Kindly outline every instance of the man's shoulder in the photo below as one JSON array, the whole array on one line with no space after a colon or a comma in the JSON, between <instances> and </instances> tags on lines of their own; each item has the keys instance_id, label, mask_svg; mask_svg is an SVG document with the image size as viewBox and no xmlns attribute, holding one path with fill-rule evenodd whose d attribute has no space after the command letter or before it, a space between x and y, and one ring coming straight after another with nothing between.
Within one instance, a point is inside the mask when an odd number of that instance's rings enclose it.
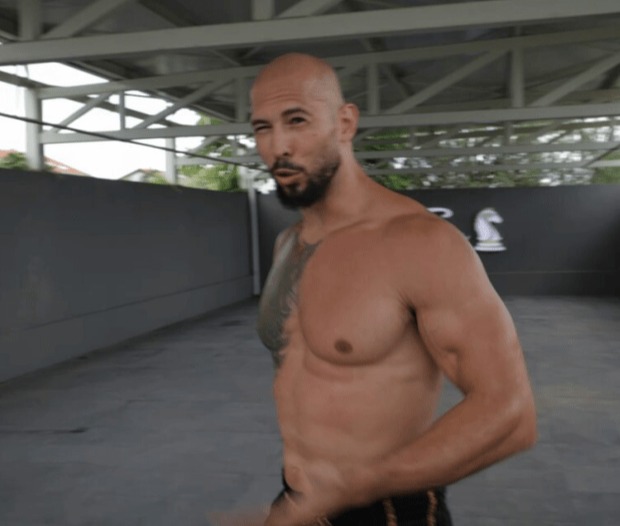
<instances>
[{"instance_id":1,"label":"man's shoulder","mask_svg":"<svg viewBox=\"0 0 620 526\"><path fill-rule=\"evenodd\" d=\"M396 275L411 276L412 274L428 276L432 274L440 276L445 272L453 273L464 263L471 260L473 256L471 246L462 232L449 222L424 209L416 209L409 212L395 216L384 227L380 237L382 248L389 264L393 268Z\"/></svg>"},{"instance_id":2,"label":"man's shoulder","mask_svg":"<svg viewBox=\"0 0 620 526\"><path fill-rule=\"evenodd\" d=\"M409 245L413 243L435 244L453 240L455 235L461 239L462 235L455 227L445 220L430 212L423 206L419 205L406 209L401 210L387 221L384 226L384 235L386 240L390 242L402 243L405 242Z\"/></svg>"}]
</instances>

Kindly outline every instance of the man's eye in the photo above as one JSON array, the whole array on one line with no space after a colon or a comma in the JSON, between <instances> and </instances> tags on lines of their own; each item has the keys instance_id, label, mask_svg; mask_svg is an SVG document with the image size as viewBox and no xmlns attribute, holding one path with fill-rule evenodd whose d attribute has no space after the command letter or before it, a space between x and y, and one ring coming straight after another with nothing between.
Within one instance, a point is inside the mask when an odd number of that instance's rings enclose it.
<instances>
[{"instance_id":1,"label":"man's eye","mask_svg":"<svg viewBox=\"0 0 620 526\"><path fill-rule=\"evenodd\" d=\"M305 119L302 117L292 117L289 122L291 123L289 124L299 124L305 122Z\"/></svg>"},{"instance_id":2,"label":"man's eye","mask_svg":"<svg viewBox=\"0 0 620 526\"><path fill-rule=\"evenodd\" d=\"M253 130L255 134L263 131L267 130L268 127L264 125L260 125L262 126L258 126L254 127L254 130Z\"/></svg>"}]
</instances>

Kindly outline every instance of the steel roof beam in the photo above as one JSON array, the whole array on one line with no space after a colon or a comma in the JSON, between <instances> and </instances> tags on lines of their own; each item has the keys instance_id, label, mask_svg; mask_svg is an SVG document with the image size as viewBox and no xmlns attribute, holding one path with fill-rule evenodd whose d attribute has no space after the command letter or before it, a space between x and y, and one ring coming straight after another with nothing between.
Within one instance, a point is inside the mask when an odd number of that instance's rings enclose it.
<instances>
[{"instance_id":1,"label":"steel roof beam","mask_svg":"<svg viewBox=\"0 0 620 526\"><path fill-rule=\"evenodd\" d=\"M504 50L492 51L481 56L475 59L428 86L414 95L387 110L388 114L400 113L411 109L429 99L478 70L495 61L505 54Z\"/></svg>"},{"instance_id":2,"label":"steel roof beam","mask_svg":"<svg viewBox=\"0 0 620 526\"><path fill-rule=\"evenodd\" d=\"M96 0L86 7L79 11L71 17L41 36L42 39L50 39L71 37L90 27L127 3L137 1L135 0Z\"/></svg>"},{"instance_id":3,"label":"steel roof beam","mask_svg":"<svg viewBox=\"0 0 620 526\"><path fill-rule=\"evenodd\" d=\"M494 165L477 164L445 165L438 167L409 168L403 169L370 169L365 171L369 175L388 175L392 174L405 175L420 175L433 174L438 175L450 173L470 174L479 173L488 173L504 171L554 170L568 170L582 167L580 162L567 163L565 162L550 162L546 163L503 164Z\"/></svg>"},{"instance_id":4,"label":"steel roof beam","mask_svg":"<svg viewBox=\"0 0 620 526\"><path fill-rule=\"evenodd\" d=\"M23 40L35 40L40 36L42 27L42 7L41 0L21 0L18 4L19 38ZM14 44L4 44L3 47Z\"/></svg>"},{"instance_id":5,"label":"steel roof beam","mask_svg":"<svg viewBox=\"0 0 620 526\"><path fill-rule=\"evenodd\" d=\"M620 25L612 27L509 38L449 45L431 46L419 48L357 54L332 57L326 60L335 67L342 67L355 65L364 66L375 64L406 62L441 58L458 55L479 53L491 50L502 50L509 51L517 47L525 49L543 46L552 46L620 38ZM113 93L122 90L138 90L159 89L177 86L183 86L221 79L223 75L231 78L242 76L250 77L257 74L262 66L246 66L204 71L197 71L127 80L70 87L52 87L41 90L41 98L67 97L69 95L86 95L106 92Z\"/></svg>"},{"instance_id":6,"label":"steel roof beam","mask_svg":"<svg viewBox=\"0 0 620 526\"><path fill-rule=\"evenodd\" d=\"M228 79L218 83L211 83L198 89L186 96L174 102L174 103L158 113L145 119L140 123L133 127L135 129L146 128L151 125L159 122L169 115L170 115L181 109L185 108L191 104L203 98L207 95L221 88L231 82Z\"/></svg>"},{"instance_id":7,"label":"steel roof beam","mask_svg":"<svg viewBox=\"0 0 620 526\"><path fill-rule=\"evenodd\" d=\"M620 63L620 51L601 60L588 69L547 93L530 104L533 108L551 104L559 100L564 96L573 91L587 82L601 75L605 72L614 67Z\"/></svg>"},{"instance_id":8,"label":"steel roof beam","mask_svg":"<svg viewBox=\"0 0 620 526\"><path fill-rule=\"evenodd\" d=\"M584 2L577 0L488 0L435 6L412 7L306 17L302 25L294 18L178 28L140 32L6 44L0 47L0 65L42 62L79 60L137 54L180 51L190 49L229 48L331 39L363 38L377 36L423 32L512 25L599 15L620 14L620 3L616 0L591 0Z\"/></svg>"},{"instance_id":9,"label":"steel roof beam","mask_svg":"<svg viewBox=\"0 0 620 526\"><path fill-rule=\"evenodd\" d=\"M565 144L543 144L519 146L515 145L491 147L465 147L421 148L402 150L376 151L355 151L355 157L360 160L408 158L447 157L451 156L462 157L469 157L477 155L493 155L565 152L608 151L618 147L620 142L588 142ZM261 162L259 155L245 155L241 156L231 156L221 157L222 162L231 161L251 164ZM180 164L204 164L205 160L198 159L194 160L186 159Z\"/></svg>"},{"instance_id":10,"label":"steel roof beam","mask_svg":"<svg viewBox=\"0 0 620 526\"><path fill-rule=\"evenodd\" d=\"M80 108L60 122L60 126L67 126L78 119L86 114L96 107L100 107L103 102L111 95L107 94L101 94L91 99L85 104ZM58 133L60 129L56 128L57 129L52 130L53 132Z\"/></svg>"},{"instance_id":11,"label":"steel roof beam","mask_svg":"<svg viewBox=\"0 0 620 526\"><path fill-rule=\"evenodd\" d=\"M505 145L493 147L462 147L422 148L403 150L357 152L355 156L359 159L386 159L402 157L406 158L417 157L425 157L460 156L513 154L528 153L595 151L609 150L618 147L620 143L613 142L586 142L542 144L512 145Z\"/></svg>"},{"instance_id":12,"label":"steel roof beam","mask_svg":"<svg viewBox=\"0 0 620 526\"><path fill-rule=\"evenodd\" d=\"M342 2L342 0L301 0L292 6L278 14L278 18L282 18L305 17L318 14L323 13Z\"/></svg>"},{"instance_id":13,"label":"steel roof beam","mask_svg":"<svg viewBox=\"0 0 620 526\"><path fill-rule=\"evenodd\" d=\"M273 18L275 13L275 9L274 0L251 0L252 16L252 20L265 20Z\"/></svg>"},{"instance_id":14,"label":"steel roof beam","mask_svg":"<svg viewBox=\"0 0 620 526\"><path fill-rule=\"evenodd\" d=\"M561 106L553 107L471 111L419 114L371 116L361 117L359 128L407 127L425 125L446 125L458 123L473 124L513 121L577 118L620 115L620 104L608 104ZM126 140L175 137L204 137L218 135L251 135L251 127L247 122L203 126L174 126L158 129L136 129L102 132L110 137ZM42 132L41 137L42 143L77 142L86 142L99 141L103 139L84 134L56 134L49 132Z\"/></svg>"}]
</instances>

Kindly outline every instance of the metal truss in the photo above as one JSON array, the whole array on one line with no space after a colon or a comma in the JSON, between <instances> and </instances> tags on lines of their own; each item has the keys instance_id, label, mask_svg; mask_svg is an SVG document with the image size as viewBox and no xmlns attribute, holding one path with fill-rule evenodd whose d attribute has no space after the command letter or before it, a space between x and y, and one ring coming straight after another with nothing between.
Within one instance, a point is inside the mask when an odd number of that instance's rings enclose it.
<instances>
[{"instance_id":1,"label":"metal truss","mask_svg":"<svg viewBox=\"0 0 620 526\"><path fill-rule=\"evenodd\" d=\"M28 88L27 117L40 118L42 105L49 99L68 98L84 105L57 125L67 125L97 107L119 112L119 128L103 132L111 138L127 140L159 138L236 136L249 134L247 88L261 67L256 58L315 42L329 42L335 52L341 42L357 42L359 53L327 53L327 58L340 75L346 98L359 104L362 114L356 146L360 160L423 159L425 168L407 168L403 173L419 173L415 170L464 170L463 157L521 155L530 168L549 169L538 154L556 152L583 152L582 165L603 166L605 154L618 148L617 140L596 140L585 134L580 142L544 144L549 136L574 133L580 129L613 127L620 112L620 3L616 0L491 0L408 7L347 11L351 3L340 0L300 0L278 13L275 0L248 0L252 20L195 26L148 0L94 0L58 25L45 24L45 0L19 0L16 36L1 32L7 42L0 47L0 65L57 61L75 63L88 69L103 58L112 63L162 54L208 53L214 60L210 67L71 87L45 86L0 72L0 79ZM156 12L174 27L103 35L96 31L98 24L119 17L130 4ZM84 133L62 133L29 126L28 155L42 163L42 144L102 140ZM138 90L169 99L169 107L153 116L131 110L123 103L127 93ZM168 118L185 106L218 117L222 123L206 126L177 126ZM482 37L467 40L445 37L444 43L419 45L423 38L408 46L406 38L431 32L444 35L466 30L479 32ZM387 149L378 153L362 152L368 143L387 140ZM551 63L548 71L533 66L552 57L562 58L562 68ZM141 122L129 129L125 123L126 116L139 117ZM252 165L258 162L255 155L234 158ZM564 48L573 51L576 58L567 62L562 55ZM505 163L502 170L521 170L523 165ZM195 161L181 157L169 162L187 164ZM120 104L110 104L109 97L119 94ZM476 136L475 144L462 142ZM390 129L393 139L384 139Z\"/></svg>"}]
</instances>

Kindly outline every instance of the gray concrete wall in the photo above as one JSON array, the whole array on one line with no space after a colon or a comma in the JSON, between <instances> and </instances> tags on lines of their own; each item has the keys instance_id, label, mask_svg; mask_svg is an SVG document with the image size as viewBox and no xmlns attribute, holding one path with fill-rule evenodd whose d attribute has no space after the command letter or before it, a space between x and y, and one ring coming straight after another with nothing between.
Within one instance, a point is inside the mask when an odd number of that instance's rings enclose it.
<instances>
[{"instance_id":1,"label":"gray concrete wall","mask_svg":"<svg viewBox=\"0 0 620 526\"><path fill-rule=\"evenodd\" d=\"M588 295L620 295L620 185L593 185L537 188L466 189L409 191L403 193L429 207L448 208L453 214L449 220L477 245L477 237L474 227L474 220L478 213L486 208L494 208L504 221L496 226L506 250L499 252L478 252L495 287L500 294L531 295L579 294ZM299 213L281 208L274 194L259 196L259 223L261 227L261 270L263 281L270 266L273 243L278 232L299 219Z\"/></svg>"},{"instance_id":2,"label":"gray concrete wall","mask_svg":"<svg viewBox=\"0 0 620 526\"><path fill-rule=\"evenodd\" d=\"M251 297L252 291L248 196L125 182L2 170L0 180L0 381L23 374L206 312Z\"/></svg>"}]
</instances>

